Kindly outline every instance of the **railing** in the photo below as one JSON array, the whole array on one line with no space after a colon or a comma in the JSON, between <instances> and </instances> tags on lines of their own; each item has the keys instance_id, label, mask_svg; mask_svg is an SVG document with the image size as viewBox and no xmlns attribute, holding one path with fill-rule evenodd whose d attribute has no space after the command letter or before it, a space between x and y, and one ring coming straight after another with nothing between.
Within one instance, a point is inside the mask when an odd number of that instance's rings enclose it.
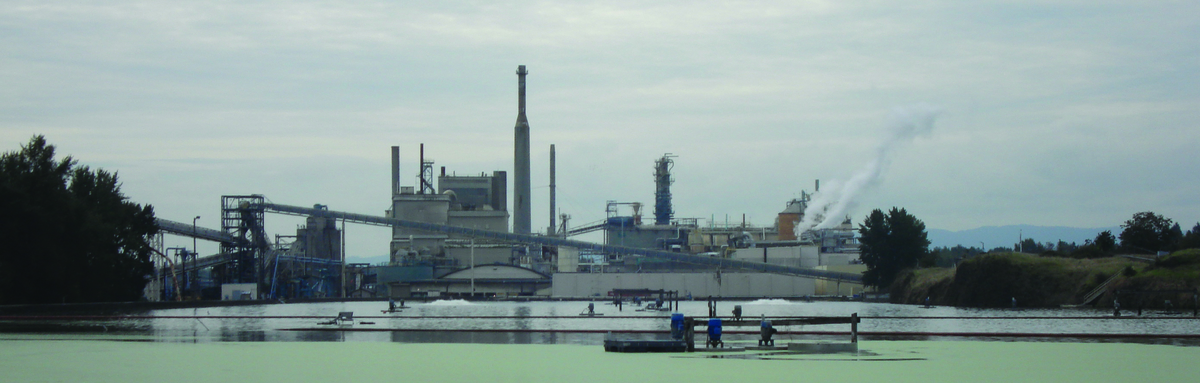
<instances>
[{"instance_id":1,"label":"railing","mask_svg":"<svg viewBox=\"0 0 1200 383\"><path fill-rule=\"evenodd\" d=\"M1101 296L1106 292L1108 286L1118 278L1122 274L1118 272L1103 282L1093 290L1087 294L1080 305L1085 305L1090 303Z\"/></svg>"}]
</instances>

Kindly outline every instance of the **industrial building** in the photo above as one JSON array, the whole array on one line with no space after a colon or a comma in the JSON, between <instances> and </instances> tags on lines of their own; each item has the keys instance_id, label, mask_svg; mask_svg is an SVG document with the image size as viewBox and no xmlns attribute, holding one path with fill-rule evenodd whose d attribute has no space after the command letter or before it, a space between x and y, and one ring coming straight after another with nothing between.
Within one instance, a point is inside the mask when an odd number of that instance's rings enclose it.
<instances>
[{"instance_id":1,"label":"industrial building","mask_svg":"<svg viewBox=\"0 0 1200 383\"><path fill-rule=\"evenodd\" d=\"M568 214L557 216L555 204L555 148L550 145L550 225L544 234L531 231L530 128L526 112L526 67L518 66L518 110L514 133L513 192L510 204L508 171L459 173L442 167L436 174L422 142L416 157L416 180L411 186L401 183L401 146L391 146L390 204L380 217L330 211L322 205L305 208L268 203L261 195L222 196L222 229L218 232L163 220L159 222L166 232L221 242L221 253L203 258L176 250L174 258L166 255L160 265L154 295L168 299L196 289L171 286L201 286L233 300L251 295L273 298L356 296L365 297L488 297L501 296L590 297L621 289L671 290L699 297L790 297L855 294L862 291L858 244L849 219L835 228L795 233L813 195L801 191L801 197L787 202L770 226L757 226L742 219L740 223L717 222L713 219L676 217L671 188L677 156L668 153L653 161L654 205L652 222L643 222L641 202L607 201L605 219L570 227ZM379 265L345 264L343 232L346 221L391 226L388 263ZM265 212L307 216L305 225L293 236L276 236L273 243L262 230ZM570 237L603 230L602 245L573 241Z\"/></svg>"}]
</instances>

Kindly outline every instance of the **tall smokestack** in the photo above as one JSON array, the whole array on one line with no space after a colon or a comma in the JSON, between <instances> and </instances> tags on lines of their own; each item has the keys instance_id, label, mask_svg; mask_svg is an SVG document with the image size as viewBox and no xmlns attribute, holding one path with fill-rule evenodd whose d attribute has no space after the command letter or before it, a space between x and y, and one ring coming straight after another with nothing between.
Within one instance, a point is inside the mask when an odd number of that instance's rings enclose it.
<instances>
[{"instance_id":1,"label":"tall smokestack","mask_svg":"<svg viewBox=\"0 0 1200 383\"><path fill-rule=\"evenodd\" d=\"M513 232L519 234L531 234L530 175L530 128L526 117L525 86L525 77L528 73L524 65L520 65L516 73L518 75L519 93L518 115L515 128L514 197Z\"/></svg>"},{"instance_id":2,"label":"tall smokestack","mask_svg":"<svg viewBox=\"0 0 1200 383\"><path fill-rule=\"evenodd\" d=\"M400 195L400 161L399 146L391 146L392 173L391 177L392 191L392 196Z\"/></svg>"},{"instance_id":3,"label":"tall smokestack","mask_svg":"<svg viewBox=\"0 0 1200 383\"><path fill-rule=\"evenodd\" d=\"M556 227L555 223L556 213L556 185L555 181L556 173L555 145L551 144L550 147L550 178L549 197L550 205L549 209L550 215L550 225L547 233L551 236L555 235Z\"/></svg>"}]
</instances>

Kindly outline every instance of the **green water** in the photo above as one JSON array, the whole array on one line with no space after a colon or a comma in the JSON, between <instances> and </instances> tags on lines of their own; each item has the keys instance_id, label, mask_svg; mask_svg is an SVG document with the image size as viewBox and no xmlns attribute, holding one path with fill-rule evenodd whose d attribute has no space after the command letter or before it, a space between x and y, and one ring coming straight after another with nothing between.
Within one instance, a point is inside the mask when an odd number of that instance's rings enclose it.
<instances>
[{"instance_id":1,"label":"green water","mask_svg":"<svg viewBox=\"0 0 1200 383\"><path fill-rule=\"evenodd\" d=\"M554 345L425 344L381 342L229 342L190 344L139 341L139 337L111 338L102 341L70 336L29 336L0 341L0 382L526 382L794 382L818 380L836 382L1196 382L1200 348L1120 343L1074 343L882 341L860 342L860 354L808 355L759 355L749 358L711 358L712 353L634 354L605 353L600 346Z\"/></svg>"}]
</instances>

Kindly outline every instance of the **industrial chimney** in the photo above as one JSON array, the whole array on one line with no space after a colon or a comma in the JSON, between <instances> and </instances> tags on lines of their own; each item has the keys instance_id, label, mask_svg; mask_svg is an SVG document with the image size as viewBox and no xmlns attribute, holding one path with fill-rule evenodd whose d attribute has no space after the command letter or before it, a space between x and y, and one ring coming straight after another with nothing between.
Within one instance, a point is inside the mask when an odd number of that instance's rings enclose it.
<instances>
[{"instance_id":1,"label":"industrial chimney","mask_svg":"<svg viewBox=\"0 0 1200 383\"><path fill-rule=\"evenodd\" d=\"M530 196L531 192L530 167L530 130L525 111L525 77L527 73L525 65L520 65L517 70L519 90L518 115L515 128L514 197L513 232L519 234L531 234L531 211Z\"/></svg>"},{"instance_id":2,"label":"industrial chimney","mask_svg":"<svg viewBox=\"0 0 1200 383\"><path fill-rule=\"evenodd\" d=\"M397 146L391 146L392 166L392 173L391 177L392 191L392 198L400 194L400 165L399 158L400 160L399 147Z\"/></svg>"}]
</instances>

